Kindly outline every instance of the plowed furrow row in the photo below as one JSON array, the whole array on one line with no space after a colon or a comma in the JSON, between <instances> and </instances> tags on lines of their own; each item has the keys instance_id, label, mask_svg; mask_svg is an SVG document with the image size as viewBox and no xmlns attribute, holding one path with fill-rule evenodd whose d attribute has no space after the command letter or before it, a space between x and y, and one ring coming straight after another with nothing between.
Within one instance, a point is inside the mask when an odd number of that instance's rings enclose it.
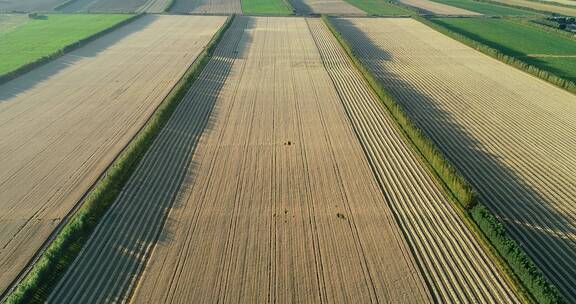
<instances>
[{"instance_id":1,"label":"plowed furrow row","mask_svg":"<svg viewBox=\"0 0 576 304\"><path fill-rule=\"evenodd\" d=\"M387 196L388 204L395 214L429 284L437 300L441 302L468 302L473 303L518 302L517 298L499 273L485 251L479 244L435 183L401 136L393 122L360 74L355 68L330 32L319 19L307 19L311 28L328 72L332 78L348 115L383 190Z\"/></svg>"},{"instance_id":2,"label":"plowed furrow row","mask_svg":"<svg viewBox=\"0 0 576 304\"><path fill-rule=\"evenodd\" d=\"M239 40L229 39L215 52L214 57L179 105L174 114L143 159L133 175L80 254L48 300L55 303L70 302L102 302L123 300L144 265L174 200L175 195L182 185L190 160L189 156L196 147L201 133L207 126L210 113L214 110L215 92L219 91L225 80L233 59L233 52ZM239 34L237 30L226 35Z\"/></svg>"},{"instance_id":3,"label":"plowed furrow row","mask_svg":"<svg viewBox=\"0 0 576 304\"><path fill-rule=\"evenodd\" d=\"M52 232L75 206L85 193L144 124L209 40L211 36L224 21L224 17L143 16L137 20L0 87L0 185L0 270L0 290L4 290L21 270ZM198 27L195 33L187 31L187 27Z\"/></svg>"},{"instance_id":4,"label":"plowed furrow row","mask_svg":"<svg viewBox=\"0 0 576 304\"><path fill-rule=\"evenodd\" d=\"M576 127L576 99L573 95L476 52L414 21L408 20L338 20L339 27L355 48L361 58L377 75L388 90L403 106L416 122L478 190L482 199L506 224L507 228L570 301L576 300L576 229L576 169L576 136L573 131Z\"/></svg>"}]
</instances>

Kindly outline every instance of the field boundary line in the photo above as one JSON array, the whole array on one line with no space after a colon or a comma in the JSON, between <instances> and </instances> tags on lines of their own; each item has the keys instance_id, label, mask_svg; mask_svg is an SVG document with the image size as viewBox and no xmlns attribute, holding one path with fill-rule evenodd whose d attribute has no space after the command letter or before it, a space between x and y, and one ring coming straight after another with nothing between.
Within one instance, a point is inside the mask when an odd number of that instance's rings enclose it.
<instances>
[{"instance_id":1,"label":"field boundary line","mask_svg":"<svg viewBox=\"0 0 576 304\"><path fill-rule=\"evenodd\" d=\"M326 24L370 86L379 98L402 132L400 132L421 159L424 164L431 172L434 179L446 193L466 224L474 233L479 241L488 251L492 259L517 292L528 302L547 303L564 303L565 301L554 286L545 278L540 270L517 243L509 235L500 221L477 197L472 187L454 168L438 149L410 119L401 106L387 92L375 76L356 56L353 49L335 27L327 16L321 16ZM447 173L459 175L458 181L463 183L473 194L473 204L464 204L449 185L455 181ZM427 153L439 153L434 156L454 171L437 171L437 166L429 159Z\"/></svg>"},{"instance_id":2,"label":"field boundary line","mask_svg":"<svg viewBox=\"0 0 576 304\"><path fill-rule=\"evenodd\" d=\"M93 230L117 197L144 155L171 116L191 85L196 79L208 61L211 54L222 36L223 32L229 25L235 16L231 14L182 76L147 120L142 127L102 173L97 180L86 192L42 246L20 275L5 292L0 299L0 303L37 303L44 302L52 289L70 265L88 239Z\"/></svg>"},{"instance_id":3,"label":"field boundary line","mask_svg":"<svg viewBox=\"0 0 576 304\"><path fill-rule=\"evenodd\" d=\"M75 50L80 48L93 41L117 29L134 21L143 15L143 12L132 16L90 36L84 38L65 46L59 50L38 59L32 62L25 64L10 72L0 75L0 85L14 79L54 60Z\"/></svg>"},{"instance_id":4,"label":"field boundary line","mask_svg":"<svg viewBox=\"0 0 576 304\"><path fill-rule=\"evenodd\" d=\"M504 63L521 71L529 74L555 86L574 94L576 94L576 83L558 76L527 63L513 56L507 55L496 49L476 40L467 37L463 34L459 33L437 23L427 18L415 16L414 19L435 30L469 47L486 55ZM505 19L513 22L528 27L527 25L509 19Z\"/></svg>"}]
</instances>

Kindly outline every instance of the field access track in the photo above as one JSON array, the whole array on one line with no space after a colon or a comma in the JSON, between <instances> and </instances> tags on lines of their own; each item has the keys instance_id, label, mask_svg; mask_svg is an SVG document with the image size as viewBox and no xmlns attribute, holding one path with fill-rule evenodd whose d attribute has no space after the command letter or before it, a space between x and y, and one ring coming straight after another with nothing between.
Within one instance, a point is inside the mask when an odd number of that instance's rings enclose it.
<instances>
[{"instance_id":1,"label":"field access track","mask_svg":"<svg viewBox=\"0 0 576 304\"><path fill-rule=\"evenodd\" d=\"M55 303L111 299L123 301L141 272L131 299L134 303L183 302L191 298L200 303L290 303L356 303L381 302L428 303L431 299L402 234L380 190L325 67L304 18L262 18L237 17L218 47L213 57L187 95L123 192L123 196L110 209L78 258L50 298ZM168 212L174 184L179 185L172 208ZM187 168L187 172L174 172L174 168ZM135 276L124 281L125 273Z\"/></svg>"},{"instance_id":2,"label":"field access track","mask_svg":"<svg viewBox=\"0 0 576 304\"><path fill-rule=\"evenodd\" d=\"M0 194L0 289L4 291L56 227L152 114L225 20L225 17L149 16L140 18L74 51L1 86L0 93Z\"/></svg>"},{"instance_id":3,"label":"field access track","mask_svg":"<svg viewBox=\"0 0 576 304\"><path fill-rule=\"evenodd\" d=\"M335 18L334 22L339 30L354 48L357 55L377 76L388 91L404 108L413 119L477 189L481 198L505 224L511 234L558 287L570 303L576 301L576 192L576 96L532 76L482 54L411 19L397 19Z\"/></svg>"}]
</instances>

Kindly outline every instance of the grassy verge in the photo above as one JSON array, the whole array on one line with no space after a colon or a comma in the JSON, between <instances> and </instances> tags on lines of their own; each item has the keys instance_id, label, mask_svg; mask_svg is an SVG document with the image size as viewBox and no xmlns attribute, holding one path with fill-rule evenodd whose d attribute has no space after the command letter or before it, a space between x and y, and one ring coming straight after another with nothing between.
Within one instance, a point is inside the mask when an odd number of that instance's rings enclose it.
<instances>
[{"instance_id":1,"label":"grassy verge","mask_svg":"<svg viewBox=\"0 0 576 304\"><path fill-rule=\"evenodd\" d=\"M408 141L417 151L438 182L450 197L454 199L463 219L477 235L482 244L493 254L493 258L503 272L507 274L509 280L520 294L528 301L535 301L539 303L563 303L563 299L555 288L544 277L542 273L516 242L509 237L502 224L486 206L478 200L475 193L467 182L453 167L440 151L411 121L400 105L391 97L370 70L356 57L353 49L337 30L328 18L323 16L325 22L355 65L378 96L394 119Z\"/></svg>"},{"instance_id":2,"label":"grassy verge","mask_svg":"<svg viewBox=\"0 0 576 304\"><path fill-rule=\"evenodd\" d=\"M511 57L561 78L566 82L576 82L576 40L549 31L545 31L512 19L494 18L487 19L483 18L430 18L428 20L448 30L464 36L481 44L490 47L507 56Z\"/></svg>"},{"instance_id":3,"label":"grassy verge","mask_svg":"<svg viewBox=\"0 0 576 304\"><path fill-rule=\"evenodd\" d=\"M282 0L241 0L242 9L243 13L248 14L263 14L286 15L293 14L293 10L290 5L286 1Z\"/></svg>"},{"instance_id":4,"label":"grassy verge","mask_svg":"<svg viewBox=\"0 0 576 304\"><path fill-rule=\"evenodd\" d=\"M494 16L519 16L536 15L537 13L532 11L501 5L495 3L483 2L472 0L432 0L436 2L456 7L480 13L485 15Z\"/></svg>"},{"instance_id":5,"label":"grassy verge","mask_svg":"<svg viewBox=\"0 0 576 304\"><path fill-rule=\"evenodd\" d=\"M31 20L9 32L4 33L0 42L0 84L4 83L86 44L91 41L120 27L139 17L141 15L117 14L47 14L47 19Z\"/></svg>"},{"instance_id":6,"label":"grassy verge","mask_svg":"<svg viewBox=\"0 0 576 304\"><path fill-rule=\"evenodd\" d=\"M395 2L386 0L345 0L349 3L357 7L367 13L371 15L382 16L413 15L415 12L395 4Z\"/></svg>"},{"instance_id":7,"label":"grassy verge","mask_svg":"<svg viewBox=\"0 0 576 304\"><path fill-rule=\"evenodd\" d=\"M477 203L477 197L471 186L467 184L465 180L443 156L435 146L411 121L400 105L395 101L388 94L369 70L356 57L352 48L334 27L328 17L324 16L322 18L339 41L342 46L349 55L351 59L383 102L387 108L406 134L438 175L441 176L447 188L458 200L465 209L471 208Z\"/></svg>"},{"instance_id":8,"label":"grassy verge","mask_svg":"<svg viewBox=\"0 0 576 304\"><path fill-rule=\"evenodd\" d=\"M576 58L562 58L546 57L542 58L538 57L532 58L525 56L520 59L513 56L522 56L520 49L523 45L532 49L538 44L533 39L538 38L541 42L541 50L545 52L545 47L559 43L562 39L563 50L574 53L574 41L550 33L540 32L542 37L537 37L532 34L523 37L514 37L514 35L501 35L501 38L495 38L498 34L492 35L494 39L501 40L499 44L476 35L457 28L453 26L448 26L446 22L441 23L434 19L415 17L415 19L444 34L454 39L459 41L472 48L523 71L531 74L559 87L563 88L572 93L576 93L576 83L570 79L575 79ZM527 27L517 23L516 26L524 27L523 35L528 35L524 32L534 32L539 30ZM509 31L513 28L512 24L508 29L504 26L497 31ZM489 43L494 46L498 46L499 50L490 46L482 42ZM552 71L563 76L561 77L548 71ZM521 44L519 40L525 40L527 43ZM496 21L501 22L512 22L505 20ZM483 30L479 26L476 30ZM482 22L487 22L490 20L485 20ZM558 48L553 51L558 51Z\"/></svg>"},{"instance_id":9,"label":"grassy verge","mask_svg":"<svg viewBox=\"0 0 576 304\"><path fill-rule=\"evenodd\" d=\"M194 81L208 62L214 50L224 33L229 27L234 16L231 16L214 36L202 53L201 53L141 130L125 148L103 174L99 180L87 194L81 202L81 206L70 218L46 248L31 269L7 298L5 303L43 303L75 258L104 214L114 201L146 152L170 117L178 104Z\"/></svg>"}]
</instances>

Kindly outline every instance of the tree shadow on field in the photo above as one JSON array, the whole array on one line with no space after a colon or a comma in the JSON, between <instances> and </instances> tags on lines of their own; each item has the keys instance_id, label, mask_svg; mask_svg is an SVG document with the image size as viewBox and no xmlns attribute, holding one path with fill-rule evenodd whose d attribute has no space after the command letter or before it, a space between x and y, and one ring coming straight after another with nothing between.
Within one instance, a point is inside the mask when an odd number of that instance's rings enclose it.
<instances>
[{"instance_id":1,"label":"tree shadow on field","mask_svg":"<svg viewBox=\"0 0 576 304\"><path fill-rule=\"evenodd\" d=\"M214 122L222 113L218 99L235 61L250 41L242 33L252 20L239 17L224 36L211 59L181 101L168 122L145 155L132 176L113 205L101 221L80 254L52 294L51 302L64 302L79 303L88 298L102 300L122 300L129 296L155 245L171 243L179 225L186 230L187 226L174 220L167 220L169 212L180 212L187 208L192 209L196 207L186 205L202 203L188 201L185 190L194 187L199 164L192 161L197 146L202 143L202 134L209 132L214 128ZM224 54L226 44L234 50Z\"/></svg>"},{"instance_id":2,"label":"tree shadow on field","mask_svg":"<svg viewBox=\"0 0 576 304\"><path fill-rule=\"evenodd\" d=\"M1 85L0 86L0 104L7 102L16 97L27 92L35 87L44 83L50 83L50 79L56 76L66 69L73 68L76 63L83 59L95 57L105 51L130 35L145 29L151 25L158 17L156 16L145 16L139 18L112 31L90 42L71 52L53 60ZM101 72L94 71L93 75L83 75L92 79L93 76L101 75ZM54 83L57 85L67 85L60 83Z\"/></svg>"},{"instance_id":3,"label":"tree shadow on field","mask_svg":"<svg viewBox=\"0 0 576 304\"><path fill-rule=\"evenodd\" d=\"M306 15L312 14L313 13L313 9L304 1L306 0L288 0L289 2L292 6L297 14Z\"/></svg>"},{"instance_id":4,"label":"tree shadow on field","mask_svg":"<svg viewBox=\"0 0 576 304\"><path fill-rule=\"evenodd\" d=\"M399 75L379 63L394 60L394 55L379 47L361 30L348 20L333 18L334 24L354 49L355 54L375 73L390 95L398 101L413 121L435 144L476 189L482 201L504 222L506 227L520 244L537 263L547 276L560 288L562 293L572 302L576 300L576 292L572 287L576 278L576 245L574 239L576 232L573 214L562 213L549 206L555 203L549 201L523 181L523 177L512 171L504 162L501 156L487 152L482 143L462 125L453 118L453 114L445 110L432 98ZM423 69L421 77L426 77L427 72ZM452 94L447 88L445 94ZM549 172L540 172L543 176Z\"/></svg>"}]
</instances>

